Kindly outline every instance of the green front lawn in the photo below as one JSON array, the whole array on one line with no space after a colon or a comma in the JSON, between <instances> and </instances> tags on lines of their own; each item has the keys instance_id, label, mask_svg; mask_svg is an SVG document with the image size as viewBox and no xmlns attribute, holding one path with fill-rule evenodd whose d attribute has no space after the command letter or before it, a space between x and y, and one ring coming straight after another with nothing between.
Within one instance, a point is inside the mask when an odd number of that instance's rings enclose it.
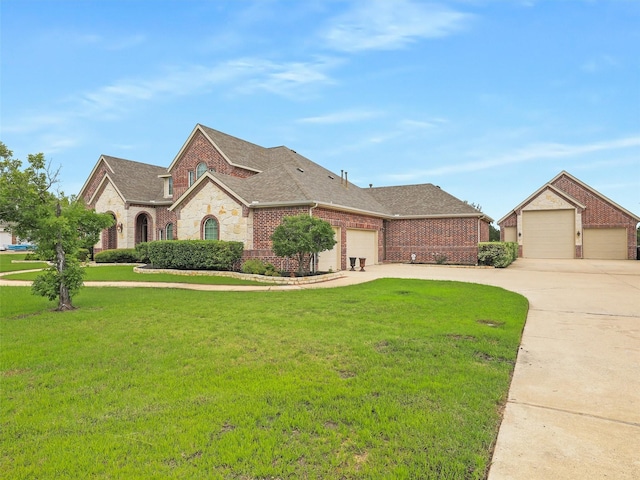
<instances>
[{"instance_id":1,"label":"green front lawn","mask_svg":"<svg viewBox=\"0 0 640 480\"><path fill-rule=\"evenodd\" d=\"M205 292L159 289L84 288L74 301L79 310L55 314L50 303L20 287L1 287L0 414L0 478L71 478L300 479L359 478L480 479L485 477L510 381L528 305L524 297L495 287L449 282L385 279L350 287L280 292Z\"/></svg>"},{"instance_id":2,"label":"green front lawn","mask_svg":"<svg viewBox=\"0 0 640 480\"><path fill-rule=\"evenodd\" d=\"M42 268L46 268L48 265L44 262L13 263L13 260L24 260L26 254L22 253L16 253L2 252L0 255L0 272L4 272L25 270Z\"/></svg>"},{"instance_id":3,"label":"green front lawn","mask_svg":"<svg viewBox=\"0 0 640 480\"><path fill-rule=\"evenodd\" d=\"M133 266L113 265L107 266L94 266L86 267L84 281L97 281L114 282L118 281L139 282L185 283L196 284L227 285L265 285L266 283L229 277L211 275L193 276L180 275L168 273L134 273ZM33 281L39 274L39 272L27 272L7 275L3 277L6 280L26 280ZM26 268L39 268L30 266Z\"/></svg>"}]
</instances>

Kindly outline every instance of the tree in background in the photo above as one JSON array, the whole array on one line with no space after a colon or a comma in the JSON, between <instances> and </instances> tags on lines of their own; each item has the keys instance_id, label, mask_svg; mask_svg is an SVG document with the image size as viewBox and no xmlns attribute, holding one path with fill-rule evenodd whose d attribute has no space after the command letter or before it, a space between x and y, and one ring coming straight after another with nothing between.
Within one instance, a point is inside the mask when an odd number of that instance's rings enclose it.
<instances>
[{"instance_id":1,"label":"tree in background","mask_svg":"<svg viewBox=\"0 0 640 480\"><path fill-rule=\"evenodd\" d=\"M23 169L21 161L13 158L13 153L0 141L0 221L6 222L14 235L36 244L38 253L45 259L54 259L54 264L35 280L32 287L33 293L41 295L53 300L58 299L57 311L73 310L72 296L76 294L82 285L83 271L76 257L79 250L90 246L96 243L102 230L112 225L113 219L110 215L100 214L88 209L82 201L73 197L66 197L63 192L51 191L58 182L59 171L52 172L42 153L28 156L28 166Z\"/></svg>"},{"instance_id":2,"label":"tree in background","mask_svg":"<svg viewBox=\"0 0 640 480\"><path fill-rule=\"evenodd\" d=\"M495 227L492 223L489 226L489 241L496 241L496 242L500 241L500 229Z\"/></svg>"},{"instance_id":3,"label":"tree in background","mask_svg":"<svg viewBox=\"0 0 640 480\"><path fill-rule=\"evenodd\" d=\"M271 237L273 251L277 256L296 259L298 264L298 274L303 275L309 273L311 260L315 254L333 248L336 242L333 229L329 223L321 219L305 214L295 216L284 217L281 224L277 227Z\"/></svg>"}]
</instances>

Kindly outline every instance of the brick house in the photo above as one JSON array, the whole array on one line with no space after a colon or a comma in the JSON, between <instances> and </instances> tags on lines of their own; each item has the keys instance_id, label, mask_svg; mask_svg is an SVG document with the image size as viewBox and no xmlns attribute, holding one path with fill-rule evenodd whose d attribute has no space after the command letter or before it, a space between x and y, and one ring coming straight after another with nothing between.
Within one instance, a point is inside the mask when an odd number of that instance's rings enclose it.
<instances>
[{"instance_id":1,"label":"brick house","mask_svg":"<svg viewBox=\"0 0 640 480\"><path fill-rule=\"evenodd\" d=\"M501 240L519 242L519 256L529 258L582 258L605 259L636 259L637 251L636 225L640 222L640 218L617 204L563 170L498 221L501 232Z\"/></svg>"},{"instance_id":2,"label":"brick house","mask_svg":"<svg viewBox=\"0 0 640 480\"><path fill-rule=\"evenodd\" d=\"M347 269L349 257L366 257L367 264L411 261L433 263L439 258L456 264L477 264L477 242L488 241L491 218L432 184L369 188L361 188L349 182L346 173L335 174L285 146L265 148L198 124L194 129L168 168L101 155L79 194L95 211L111 213L117 222L113 227L105 231L95 249L131 248L142 241L180 239L217 239L244 242L246 258L261 258L287 270L286 260L274 257L269 238L284 216L306 213L328 221L335 231L337 243L333 250L320 253L317 270L323 271Z\"/></svg>"}]
</instances>

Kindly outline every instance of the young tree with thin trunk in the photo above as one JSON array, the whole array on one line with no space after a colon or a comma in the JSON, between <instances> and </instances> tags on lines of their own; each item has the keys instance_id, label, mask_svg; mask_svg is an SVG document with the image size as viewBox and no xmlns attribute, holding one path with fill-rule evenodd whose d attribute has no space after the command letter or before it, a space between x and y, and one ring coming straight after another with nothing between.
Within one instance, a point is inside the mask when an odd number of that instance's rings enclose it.
<instances>
[{"instance_id":1,"label":"young tree with thin trunk","mask_svg":"<svg viewBox=\"0 0 640 480\"><path fill-rule=\"evenodd\" d=\"M73 310L72 298L80 289L84 272L76 256L80 249L89 247L96 243L102 230L112 225L113 219L110 215L100 214L88 209L83 202L73 196L69 197L62 192L52 190L58 182L59 170L53 172L46 163L43 153L28 156L28 166L23 169L21 161L13 158L13 153L0 141L0 218L17 237L33 242L37 247L37 251L44 259L53 260L53 265L33 282L33 292L53 300L58 299L57 311Z\"/></svg>"},{"instance_id":2,"label":"young tree with thin trunk","mask_svg":"<svg viewBox=\"0 0 640 480\"><path fill-rule=\"evenodd\" d=\"M309 272L311 260L314 254L333 248L336 242L334 232L331 226L327 221L305 214L294 216L284 217L281 224L277 227L271 237L273 252L280 257L288 257L297 260L298 266L298 274L303 275Z\"/></svg>"}]
</instances>

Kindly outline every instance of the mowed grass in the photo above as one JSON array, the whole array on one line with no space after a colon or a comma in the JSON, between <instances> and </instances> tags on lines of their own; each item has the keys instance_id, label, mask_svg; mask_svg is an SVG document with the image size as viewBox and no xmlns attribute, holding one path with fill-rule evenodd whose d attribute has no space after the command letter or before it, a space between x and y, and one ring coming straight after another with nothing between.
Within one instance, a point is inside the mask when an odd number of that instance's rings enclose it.
<instances>
[{"instance_id":1,"label":"mowed grass","mask_svg":"<svg viewBox=\"0 0 640 480\"><path fill-rule=\"evenodd\" d=\"M15 263L12 261L16 260L20 261L25 259L26 254L18 254L14 253L2 252L0 255L0 272L5 272L25 270L42 268L46 268L48 265L44 262L37 262Z\"/></svg>"},{"instance_id":2,"label":"mowed grass","mask_svg":"<svg viewBox=\"0 0 640 480\"><path fill-rule=\"evenodd\" d=\"M196 275L192 276L167 273L135 273L132 266L116 265L110 266L90 266L85 268L86 274L83 281L95 281L114 282L118 281L135 282L187 283L194 284L227 285L264 285L269 283L231 277L211 275ZM2 276L6 280L25 280L32 281L41 273L37 272L25 272ZM39 268L25 264L21 265L28 265L22 269Z\"/></svg>"},{"instance_id":3,"label":"mowed grass","mask_svg":"<svg viewBox=\"0 0 640 480\"><path fill-rule=\"evenodd\" d=\"M1 394L1 478L77 478L294 479L365 478L475 479L485 478L507 393L528 306L524 297L495 287L450 282L386 279L344 288L278 292L202 292L159 289L84 288L74 301L79 310L63 313L51 312L51 304L20 287L2 287L0 374Z\"/></svg>"}]
</instances>

